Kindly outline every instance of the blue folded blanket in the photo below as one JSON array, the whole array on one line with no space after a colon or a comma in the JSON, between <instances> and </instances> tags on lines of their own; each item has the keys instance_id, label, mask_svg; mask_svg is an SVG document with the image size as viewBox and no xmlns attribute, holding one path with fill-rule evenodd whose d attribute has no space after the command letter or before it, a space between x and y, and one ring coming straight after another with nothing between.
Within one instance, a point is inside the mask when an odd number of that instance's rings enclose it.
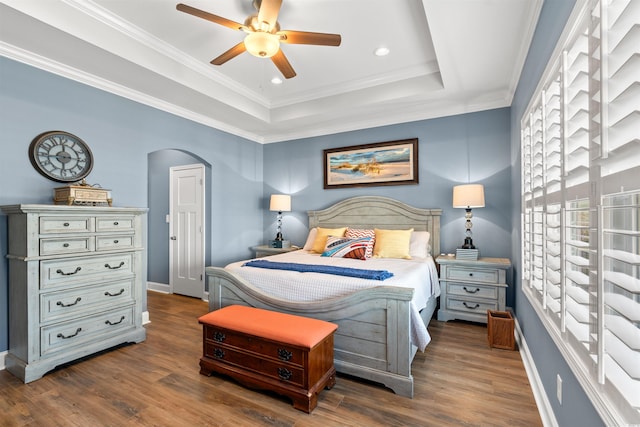
<instances>
[{"instance_id":1,"label":"blue folded blanket","mask_svg":"<svg viewBox=\"0 0 640 427\"><path fill-rule=\"evenodd\" d=\"M275 262L264 260L253 260L242 264L245 266L272 269L297 271L300 272L312 272L339 275L374 280L385 280L393 276L393 273L385 270L369 270L352 268L335 266L307 264L290 263L282 262Z\"/></svg>"}]
</instances>

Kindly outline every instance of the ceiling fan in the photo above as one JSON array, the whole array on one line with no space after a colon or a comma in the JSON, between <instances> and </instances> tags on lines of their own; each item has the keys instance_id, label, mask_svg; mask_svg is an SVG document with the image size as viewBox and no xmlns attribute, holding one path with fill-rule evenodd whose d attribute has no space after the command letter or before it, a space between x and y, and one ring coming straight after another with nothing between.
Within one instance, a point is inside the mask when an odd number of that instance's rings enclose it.
<instances>
[{"instance_id":1,"label":"ceiling fan","mask_svg":"<svg viewBox=\"0 0 640 427\"><path fill-rule=\"evenodd\" d=\"M293 78L297 74L280 48L280 43L317 45L332 46L339 46L341 42L341 35L335 34L284 30L280 30L280 26L277 20L281 5L283 0L253 0L257 13L246 18L244 24L239 23L201 10L181 3L176 6L176 10L237 30L247 32L245 39L211 61L212 65L221 65L246 51L255 56L265 58L270 58L286 79Z\"/></svg>"}]
</instances>

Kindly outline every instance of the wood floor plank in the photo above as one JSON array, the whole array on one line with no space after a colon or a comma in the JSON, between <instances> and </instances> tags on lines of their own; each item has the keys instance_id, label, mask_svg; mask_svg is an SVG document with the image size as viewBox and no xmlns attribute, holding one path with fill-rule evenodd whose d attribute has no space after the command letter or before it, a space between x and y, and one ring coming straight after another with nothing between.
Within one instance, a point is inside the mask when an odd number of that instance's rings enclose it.
<instances>
[{"instance_id":1,"label":"wood floor plank","mask_svg":"<svg viewBox=\"0 0 640 427\"><path fill-rule=\"evenodd\" d=\"M417 354L412 366L415 383L415 398L402 398L380 385L339 374L334 388L321 392L316 410L309 414L295 410L288 399L268 392L253 391L223 376L206 377L199 374L199 359L202 353L202 330L196 319L208 311L206 302L187 297L148 292L148 305L151 321L147 326L147 340L139 344L123 346L94 356L49 373L41 379L26 385L6 371L0 371L0 426L65 426L241 426L246 425L285 426L441 426L446 425L541 426L541 420L518 352L488 348L485 326L466 322L440 322L432 320L429 329L433 340L424 353Z\"/></svg>"}]
</instances>

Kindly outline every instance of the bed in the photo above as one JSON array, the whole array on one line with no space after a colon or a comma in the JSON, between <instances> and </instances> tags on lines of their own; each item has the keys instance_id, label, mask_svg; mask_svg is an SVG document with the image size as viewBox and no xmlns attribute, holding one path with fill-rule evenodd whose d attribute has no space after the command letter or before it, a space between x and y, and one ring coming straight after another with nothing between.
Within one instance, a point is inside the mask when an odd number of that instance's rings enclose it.
<instances>
[{"instance_id":1,"label":"bed","mask_svg":"<svg viewBox=\"0 0 640 427\"><path fill-rule=\"evenodd\" d=\"M319 300L294 300L271 293L240 274L236 268L243 263L233 263L226 267L206 267L209 290L209 307L211 311L233 304L239 304L325 320L338 324L334 346L334 363L337 371L346 374L383 384L399 395L413 398L413 377L411 373L411 363L419 346L423 346L424 342L416 343L416 328L427 334L426 327L435 310L439 288L436 275L431 291L418 306L414 300L416 289L396 283L391 285L381 281L375 286L359 289L340 296L335 296ZM308 212L310 230L316 227L330 228L347 227L359 229L387 229L425 231L429 232L430 254L440 254L440 223L441 209L426 209L413 207L393 199L375 196L361 196L344 200L326 209ZM363 270L384 264L374 258L366 261L350 260L362 263ZM296 252L266 258L293 262ZM326 281L336 281L338 276L322 274ZM425 264L433 264L433 257L429 254L424 260ZM416 316L421 325L416 325Z\"/></svg>"}]
</instances>

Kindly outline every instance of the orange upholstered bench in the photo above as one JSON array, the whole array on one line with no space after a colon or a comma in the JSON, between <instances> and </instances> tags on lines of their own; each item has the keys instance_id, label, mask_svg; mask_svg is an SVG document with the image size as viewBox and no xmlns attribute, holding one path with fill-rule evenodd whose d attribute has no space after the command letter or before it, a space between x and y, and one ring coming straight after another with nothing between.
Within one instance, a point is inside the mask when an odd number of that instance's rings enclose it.
<instances>
[{"instance_id":1,"label":"orange upholstered bench","mask_svg":"<svg viewBox=\"0 0 640 427\"><path fill-rule=\"evenodd\" d=\"M333 362L333 335L338 326L325 321L238 305L232 305L209 313L199 318L199 323L203 324L203 356L200 360L200 373L209 376L213 372L228 375L248 387L273 391L292 399L294 407L309 413L316 407L318 393L325 388L331 388L335 383L335 368Z\"/></svg>"}]
</instances>

